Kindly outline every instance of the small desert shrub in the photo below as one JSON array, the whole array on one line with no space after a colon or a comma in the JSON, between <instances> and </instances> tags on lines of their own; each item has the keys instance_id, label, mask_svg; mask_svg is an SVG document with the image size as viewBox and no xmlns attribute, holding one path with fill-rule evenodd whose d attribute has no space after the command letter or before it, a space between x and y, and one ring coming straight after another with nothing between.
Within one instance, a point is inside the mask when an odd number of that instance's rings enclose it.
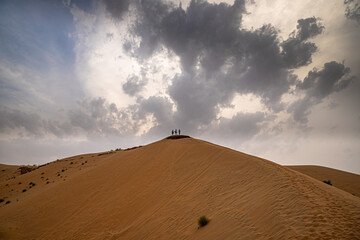
<instances>
[{"instance_id":1,"label":"small desert shrub","mask_svg":"<svg viewBox=\"0 0 360 240\"><path fill-rule=\"evenodd\" d=\"M114 153L112 150L107 152L101 153L100 153L96 156L100 156Z\"/></svg>"},{"instance_id":2,"label":"small desert shrub","mask_svg":"<svg viewBox=\"0 0 360 240\"><path fill-rule=\"evenodd\" d=\"M4 202L4 199L0 199L0 203Z\"/></svg>"},{"instance_id":3,"label":"small desert shrub","mask_svg":"<svg viewBox=\"0 0 360 240\"><path fill-rule=\"evenodd\" d=\"M330 180L325 181L327 180L322 181L327 184L332 186L332 184Z\"/></svg>"},{"instance_id":4,"label":"small desert shrub","mask_svg":"<svg viewBox=\"0 0 360 240\"><path fill-rule=\"evenodd\" d=\"M23 188L22 192L26 192L28 190L24 189Z\"/></svg>"},{"instance_id":5,"label":"small desert shrub","mask_svg":"<svg viewBox=\"0 0 360 240\"><path fill-rule=\"evenodd\" d=\"M20 173L23 174L28 173L26 172L31 172L33 169L34 168L26 167L19 167Z\"/></svg>"},{"instance_id":6,"label":"small desert shrub","mask_svg":"<svg viewBox=\"0 0 360 240\"><path fill-rule=\"evenodd\" d=\"M6 201L5 205L6 204L8 204L12 201Z\"/></svg>"},{"instance_id":7,"label":"small desert shrub","mask_svg":"<svg viewBox=\"0 0 360 240\"><path fill-rule=\"evenodd\" d=\"M201 216L198 220L198 223L199 227L202 227L208 224L209 223L209 219L205 216Z\"/></svg>"}]
</instances>

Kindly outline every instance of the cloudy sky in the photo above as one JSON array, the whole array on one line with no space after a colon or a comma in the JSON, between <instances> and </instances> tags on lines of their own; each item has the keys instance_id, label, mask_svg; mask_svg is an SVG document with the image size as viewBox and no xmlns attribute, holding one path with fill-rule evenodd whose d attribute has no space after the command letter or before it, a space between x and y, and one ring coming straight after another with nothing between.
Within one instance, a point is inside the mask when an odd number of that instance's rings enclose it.
<instances>
[{"instance_id":1,"label":"cloudy sky","mask_svg":"<svg viewBox=\"0 0 360 240\"><path fill-rule=\"evenodd\" d=\"M67 156L146 144L171 134L171 129L180 128L182 133L265 158L281 164L304 164L321 165L360 173L360 7L358 0L271 0L237 0L233 1L177 0L97 0L91 1L1 0L0 8L0 162L8 164L41 164Z\"/></svg>"}]
</instances>

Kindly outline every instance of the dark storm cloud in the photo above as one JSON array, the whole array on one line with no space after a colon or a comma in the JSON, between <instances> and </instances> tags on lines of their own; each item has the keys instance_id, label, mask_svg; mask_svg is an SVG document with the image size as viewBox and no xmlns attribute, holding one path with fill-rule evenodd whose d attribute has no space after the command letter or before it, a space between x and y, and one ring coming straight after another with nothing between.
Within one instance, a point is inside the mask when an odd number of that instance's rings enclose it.
<instances>
[{"instance_id":1,"label":"dark storm cloud","mask_svg":"<svg viewBox=\"0 0 360 240\"><path fill-rule=\"evenodd\" d=\"M217 71L224 63L228 56L232 55L231 49L237 45L237 41L242 15L245 11L245 5L244 1L235 1L233 7L224 3L216 4L211 4L205 1L191 1L189 6L185 12L182 8L177 8L172 11L164 18L160 27L162 30L162 39L165 45L174 51L181 59L184 70L191 71L197 63L196 61L199 60L204 70L210 73Z\"/></svg>"},{"instance_id":2,"label":"dark storm cloud","mask_svg":"<svg viewBox=\"0 0 360 240\"><path fill-rule=\"evenodd\" d=\"M274 110L281 110L279 100L282 94L288 91L290 84L294 82L294 77L287 69L283 68L284 64L279 45L278 32L271 25L266 25L254 31L240 30L242 16L245 12L245 1L235 1L232 6L224 3L212 4L205 1L191 1L186 11L180 7L176 7L172 5L165 5L160 1L155 2L161 8L154 8L147 12L148 7L140 6L140 12L147 18L137 22L134 28L137 35L141 37L138 53L147 53L146 57L161 45L165 46L174 52L180 57L183 75L174 79L169 91L171 96L176 103L180 112L176 116L181 120L192 118L187 123L192 122L195 128L197 124L207 124L213 120L216 115L219 106L227 103L232 97L235 92L244 93L254 93L262 98L264 103ZM190 97L193 104L187 104ZM154 37L149 37L149 32L153 33ZM145 6L150 2L144 1ZM197 109L203 109L200 113Z\"/></svg>"},{"instance_id":3,"label":"dark storm cloud","mask_svg":"<svg viewBox=\"0 0 360 240\"><path fill-rule=\"evenodd\" d=\"M172 103L167 98L155 96L153 96L146 99L141 99L143 98L137 100L138 104L138 108L134 115L136 121L146 121L146 116L152 116L155 122L155 126L151 128L151 129L148 135L162 136L171 129L174 128L173 117Z\"/></svg>"},{"instance_id":4,"label":"dark storm cloud","mask_svg":"<svg viewBox=\"0 0 360 240\"><path fill-rule=\"evenodd\" d=\"M360 25L360 1L358 0L345 0L344 3L346 7L345 16L350 19L357 21Z\"/></svg>"},{"instance_id":5,"label":"dark storm cloud","mask_svg":"<svg viewBox=\"0 0 360 240\"><path fill-rule=\"evenodd\" d=\"M194 66L201 53L202 55L201 60L205 63L209 58L213 61L220 61L213 67L220 67L224 61L230 47L234 45L239 31L242 13L245 12L245 5L244 1L237 0L232 7L225 3L215 4L211 4L205 1L191 1L189 6L186 11L169 3L169 4L159 0L154 1L144 0L138 5L139 15L138 22L134 25L134 30L137 35L141 37L141 41L139 49L139 53L145 53L144 56L149 56L162 43L181 57L182 67L187 71L191 70ZM221 58L219 60L215 59L215 55ZM222 52L224 50L228 51Z\"/></svg>"},{"instance_id":6,"label":"dark storm cloud","mask_svg":"<svg viewBox=\"0 0 360 240\"><path fill-rule=\"evenodd\" d=\"M232 77L222 73L219 69L228 61L232 68L236 62L240 62L244 54L242 49L240 35L240 26L242 15L245 11L245 1L237 1L231 6L225 3L217 4L211 4L205 1L191 1L186 11L179 7L159 1L141 1L139 6L140 18L134 27L135 33L142 38L138 51L139 57L148 57L162 45L176 54L180 57L183 74L174 78L169 90L170 95L177 105L177 111L174 116L176 125L182 125L189 129L195 130L199 125L206 125L215 119L220 106L227 104L235 92L233 88ZM218 78L228 78L228 83L220 83ZM196 69L196 65L200 65L200 69ZM234 61L230 60L235 57Z\"/></svg>"},{"instance_id":7,"label":"dark storm cloud","mask_svg":"<svg viewBox=\"0 0 360 240\"><path fill-rule=\"evenodd\" d=\"M239 51L232 66L226 77L231 80L230 88L235 89L239 93L252 93L260 97L262 102L270 109L277 112L283 109L282 103L280 101L282 95L287 92L296 79L296 76L291 73L288 69L284 67L284 60L280 48L280 42L278 36L278 31L270 25L265 25L260 28L250 32L244 30L238 40L243 45L240 52L238 47L231 50L234 51Z\"/></svg>"},{"instance_id":8,"label":"dark storm cloud","mask_svg":"<svg viewBox=\"0 0 360 240\"><path fill-rule=\"evenodd\" d=\"M124 83L122 87L124 92L129 95L132 96L134 96L141 92L141 91L146 84L146 80L134 75L132 75L128 77L126 82Z\"/></svg>"},{"instance_id":9,"label":"dark storm cloud","mask_svg":"<svg viewBox=\"0 0 360 240\"><path fill-rule=\"evenodd\" d=\"M312 61L312 54L316 52L317 48L315 44L314 43L306 42L301 42L299 39L295 38L291 38L293 39L289 39L282 43L283 53L284 62L287 67L292 68L296 68L310 64Z\"/></svg>"},{"instance_id":10,"label":"dark storm cloud","mask_svg":"<svg viewBox=\"0 0 360 240\"><path fill-rule=\"evenodd\" d=\"M161 29L160 27L165 16L168 14L169 10L174 5L164 3L160 0L142 0L138 2L136 6L139 12L137 22L134 26L133 30L137 35L141 37L140 47L138 49L137 53L142 57L149 57L154 51L158 46L160 39Z\"/></svg>"},{"instance_id":11,"label":"dark storm cloud","mask_svg":"<svg viewBox=\"0 0 360 240\"><path fill-rule=\"evenodd\" d=\"M343 64L333 61L331 62L325 63L323 69L321 70L314 69L308 73L303 82L298 84L297 87L302 90L307 90L307 96L322 100L333 92L337 92L347 87L349 83L353 80L353 77L349 76L351 70L343 65Z\"/></svg>"},{"instance_id":12,"label":"dark storm cloud","mask_svg":"<svg viewBox=\"0 0 360 240\"><path fill-rule=\"evenodd\" d=\"M288 111L289 112L293 114L293 118L295 121L296 122L304 126L307 124L308 120L308 116L311 112L311 107L317 103L310 98L304 98L294 102L289 106Z\"/></svg>"},{"instance_id":13,"label":"dark storm cloud","mask_svg":"<svg viewBox=\"0 0 360 240\"><path fill-rule=\"evenodd\" d=\"M324 66L321 70L315 69L309 72L303 81L297 84L296 88L301 91L305 91L305 97L295 102L290 106L289 111L293 113L294 120L303 124L307 122L307 117L310 113L310 110L312 106L317 104L334 92L338 92L346 88L354 79L354 77L350 75L350 69L344 66L344 64L333 61L324 64Z\"/></svg>"},{"instance_id":14,"label":"dark storm cloud","mask_svg":"<svg viewBox=\"0 0 360 240\"><path fill-rule=\"evenodd\" d=\"M297 76L292 73L294 69L311 64L312 56L317 50L317 46L309 40L322 33L324 28L317 18L313 17L298 20L297 26L288 39L281 41L277 29L270 25L265 25L257 29L251 30L241 29L242 14L246 14L245 0L235 0L232 6L225 3L216 4L200 0L192 0L186 10L179 6L159 0L141 0L134 5L139 16L132 28L134 34L140 38L140 44L136 45L128 41L125 48L140 59L151 57L154 52L163 47L175 53L180 58L182 73L174 78L169 88L169 93L177 108L177 112L174 113L174 122L192 130L208 125L215 120L220 108L229 105L235 93L246 94L250 93L260 97L262 102L271 111L278 112L284 109L284 105L281 101L283 94L289 92L290 88L298 81ZM128 82L124 88L130 95L134 95L138 85ZM134 87L134 91L130 90Z\"/></svg>"},{"instance_id":15,"label":"dark storm cloud","mask_svg":"<svg viewBox=\"0 0 360 240\"><path fill-rule=\"evenodd\" d=\"M170 95L177 105L177 111L174 115L174 120L177 125L182 126L190 131L195 131L199 125L208 125L215 119L219 109L219 105L223 105L231 99L232 95L227 91L221 91L221 89L217 89L218 83L211 79L205 80L200 76L193 76L190 74L184 74L173 80L173 84L169 88L169 93Z\"/></svg>"},{"instance_id":16,"label":"dark storm cloud","mask_svg":"<svg viewBox=\"0 0 360 240\"><path fill-rule=\"evenodd\" d=\"M319 20L314 17L311 18L301 19L298 20L297 31L292 33L288 39L281 43L282 50L282 54L285 66L289 68L296 68L310 64L312 61L312 56L317 50L317 46L313 43L305 41L322 33L324 28L318 21Z\"/></svg>"},{"instance_id":17,"label":"dark storm cloud","mask_svg":"<svg viewBox=\"0 0 360 240\"><path fill-rule=\"evenodd\" d=\"M322 33L324 29L324 26L323 26L317 21L320 20L314 17L310 17L312 18L300 19L298 21L296 37L301 41L304 41L314 37Z\"/></svg>"},{"instance_id":18,"label":"dark storm cloud","mask_svg":"<svg viewBox=\"0 0 360 240\"><path fill-rule=\"evenodd\" d=\"M120 19L124 16L122 15L127 12L129 8L131 0L104 0L104 2L106 6L107 11L110 13L113 18Z\"/></svg>"},{"instance_id":19,"label":"dark storm cloud","mask_svg":"<svg viewBox=\"0 0 360 240\"><path fill-rule=\"evenodd\" d=\"M159 97L153 96L146 99L141 99L139 100L140 106L139 115L143 117L145 115L149 113L153 114L153 115L157 120L158 123L164 125L164 124L168 124L172 114L172 104L166 98L162 97Z\"/></svg>"},{"instance_id":20,"label":"dark storm cloud","mask_svg":"<svg viewBox=\"0 0 360 240\"><path fill-rule=\"evenodd\" d=\"M227 136L231 135L236 136L241 139L245 139L247 140L251 138L257 134L261 129L261 125L264 121L266 119L265 114L260 112L254 113L238 113L230 119L225 118L221 118L218 127L214 130L217 136Z\"/></svg>"}]
</instances>

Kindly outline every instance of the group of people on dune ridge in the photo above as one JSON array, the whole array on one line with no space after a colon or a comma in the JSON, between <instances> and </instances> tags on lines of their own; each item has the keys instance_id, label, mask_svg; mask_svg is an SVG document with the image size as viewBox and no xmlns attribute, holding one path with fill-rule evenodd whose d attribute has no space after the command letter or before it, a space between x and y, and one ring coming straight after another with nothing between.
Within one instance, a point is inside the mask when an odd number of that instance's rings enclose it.
<instances>
[{"instance_id":1,"label":"group of people on dune ridge","mask_svg":"<svg viewBox=\"0 0 360 240\"><path fill-rule=\"evenodd\" d=\"M175 135L179 134L180 135L181 134L181 130L179 128L178 130L176 129L174 130L172 130L172 135L174 135L175 133Z\"/></svg>"}]
</instances>

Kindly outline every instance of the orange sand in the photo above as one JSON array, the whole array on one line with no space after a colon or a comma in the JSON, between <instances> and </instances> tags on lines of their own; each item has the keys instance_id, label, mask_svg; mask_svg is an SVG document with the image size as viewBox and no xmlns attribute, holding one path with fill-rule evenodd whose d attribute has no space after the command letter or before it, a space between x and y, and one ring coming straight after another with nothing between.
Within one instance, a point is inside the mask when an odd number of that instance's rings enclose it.
<instances>
[{"instance_id":1,"label":"orange sand","mask_svg":"<svg viewBox=\"0 0 360 240\"><path fill-rule=\"evenodd\" d=\"M306 165L304 166L287 166L290 168L297 171L307 175L321 181L321 182L330 180L333 186L343 190L360 198L360 175L355 174L335 169L319 166L314 166Z\"/></svg>"},{"instance_id":2,"label":"orange sand","mask_svg":"<svg viewBox=\"0 0 360 240\"><path fill-rule=\"evenodd\" d=\"M127 151L118 151L107 154L89 154L56 161L29 173L17 175L15 179L5 180L0 183L0 198L11 200L10 204L0 203L0 239L129 239L360 239L360 198L285 167L266 160L192 138L181 139L165 139L143 147ZM197 219L204 214L212 221L206 226L198 230ZM29 182L37 183L34 187L29 188ZM28 190L23 193L25 186Z\"/></svg>"}]
</instances>

